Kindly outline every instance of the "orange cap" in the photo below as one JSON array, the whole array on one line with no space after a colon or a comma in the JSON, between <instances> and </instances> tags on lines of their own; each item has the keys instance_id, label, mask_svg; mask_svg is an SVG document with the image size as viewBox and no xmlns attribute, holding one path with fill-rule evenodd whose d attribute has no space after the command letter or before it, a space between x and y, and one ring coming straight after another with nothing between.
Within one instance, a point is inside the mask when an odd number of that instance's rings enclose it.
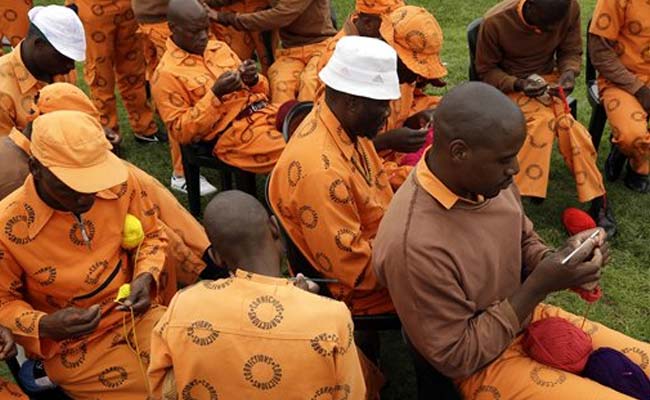
<instances>
[{"instance_id":1,"label":"orange cap","mask_svg":"<svg viewBox=\"0 0 650 400\"><path fill-rule=\"evenodd\" d=\"M55 111L38 117L33 123L31 141L31 149L32 155L66 185L80 193L94 193L111 188L126 181L128 172L124 163L111 152L112 146L105 137L103 129L97 120L87 114L77 111Z\"/></svg>"},{"instance_id":2,"label":"orange cap","mask_svg":"<svg viewBox=\"0 0 650 400\"><path fill-rule=\"evenodd\" d=\"M404 0L356 0L356 11L362 13L379 15L391 13L394 10L405 5Z\"/></svg>"},{"instance_id":3,"label":"orange cap","mask_svg":"<svg viewBox=\"0 0 650 400\"><path fill-rule=\"evenodd\" d=\"M74 85L67 83L53 83L42 88L36 97L31 107L32 113L28 118L31 122L41 115L55 111L66 110L71 110L83 112L98 120L100 115L97 109L87 95L80 89Z\"/></svg>"},{"instance_id":4,"label":"orange cap","mask_svg":"<svg viewBox=\"0 0 650 400\"><path fill-rule=\"evenodd\" d=\"M397 9L390 14L390 23L381 23L380 32L384 40L392 46L397 52L399 57L406 66L418 75L428 79L442 78L447 75L447 70L442 64L440 57L443 41L443 32L434 16L424 8L413 6L405 6Z\"/></svg>"}]
</instances>

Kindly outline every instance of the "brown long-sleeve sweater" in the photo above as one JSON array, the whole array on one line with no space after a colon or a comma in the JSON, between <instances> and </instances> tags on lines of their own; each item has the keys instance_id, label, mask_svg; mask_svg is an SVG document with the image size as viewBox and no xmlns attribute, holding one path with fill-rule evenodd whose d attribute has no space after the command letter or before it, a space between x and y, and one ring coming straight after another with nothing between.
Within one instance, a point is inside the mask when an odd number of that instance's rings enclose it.
<instances>
[{"instance_id":1,"label":"brown long-sleeve sweater","mask_svg":"<svg viewBox=\"0 0 650 400\"><path fill-rule=\"evenodd\" d=\"M492 361L507 348L526 323L521 324L507 299L521 286L522 268L532 269L537 265L548 249L535 232L521 205L519 196L514 185L495 198L476 203L461 199L448 189L428 168L424 161L425 157L395 195L387 213L383 218L373 248L372 260L378 279L387 286L406 333L416 348L438 371L452 378L466 378Z\"/></svg>"},{"instance_id":2,"label":"brown long-sleeve sweater","mask_svg":"<svg viewBox=\"0 0 650 400\"><path fill-rule=\"evenodd\" d=\"M580 6L576 0L572 0L569 11L561 23L550 32L542 32L524 22L520 11L524 0L505 0L486 13L485 18L480 28L476 54L476 70L483 81L494 86L507 93L514 91L514 83L519 78L525 78L534 73L541 75L551 73L556 68L560 73L571 70L579 75L582 59L582 42L580 28Z\"/></svg>"},{"instance_id":3,"label":"brown long-sleeve sweater","mask_svg":"<svg viewBox=\"0 0 650 400\"><path fill-rule=\"evenodd\" d=\"M253 13L237 14L234 25L238 30L262 31L279 29L283 47L288 48L297 47L320 42L338 33L332 23L329 0L274 0L271 4L271 8Z\"/></svg>"},{"instance_id":4,"label":"brown long-sleeve sweater","mask_svg":"<svg viewBox=\"0 0 650 400\"><path fill-rule=\"evenodd\" d=\"M154 23L167 20L167 12L169 0L132 0L132 8L138 22L145 23Z\"/></svg>"},{"instance_id":5,"label":"brown long-sleeve sweater","mask_svg":"<svg viewBox=\"0 0 650 400\"><path fill-rule=\"evenodd\" d=\"M622 63L614 48L615 43L607 39L594 34L590 33L588 38L589 42L589 55L592 63L601 76L622 89L633 95L644 86L644 83Z\"/></svg>"}]
</instances>

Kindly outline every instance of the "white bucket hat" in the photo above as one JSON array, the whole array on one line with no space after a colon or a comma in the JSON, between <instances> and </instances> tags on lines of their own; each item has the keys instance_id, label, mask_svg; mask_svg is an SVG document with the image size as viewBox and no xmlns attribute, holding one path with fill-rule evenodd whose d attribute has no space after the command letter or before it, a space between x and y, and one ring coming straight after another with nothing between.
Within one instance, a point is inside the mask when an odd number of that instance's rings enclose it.
<instances>
[{"instance_id":1,"label":"white bucket hat","mask_svg":"<svg viewBox=\"0 0 650 400\"><path fill-rule=\"evenodd\" d=\"M65 56L75 61L85 61L86 45L85 33L82 22L74 11L68 7L56 5L49 6L38 6L33 8L28 12L28 16L31 23L37 27L51 45L59 52Z\"/></svg>"},{"instance_id":2,"label":"white bucket hat","mask_svg":"<svg viewBox=\"0 0 650 400\"><path fill-rule=\"evenodd\" d=\"M338 41L333 54L329 61L319 74L319 78L328 86L338 91L357 96L380 100L392 100L400 98L400 90L397 72L397 56L395 50L388 44L378 39L358 36L345 36Z\"/></svg>"}]
</instances>

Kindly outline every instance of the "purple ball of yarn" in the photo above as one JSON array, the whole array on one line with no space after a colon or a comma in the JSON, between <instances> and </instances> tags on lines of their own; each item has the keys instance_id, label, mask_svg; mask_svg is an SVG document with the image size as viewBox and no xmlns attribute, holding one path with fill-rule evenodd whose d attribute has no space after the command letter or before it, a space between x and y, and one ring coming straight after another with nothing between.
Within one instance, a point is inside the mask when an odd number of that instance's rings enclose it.
<instances>
[{"instance_id":1,"label":"purple ball of yarn","mask_svg":"<svg viewBox=\"0 0 650 400\"><path fill-rule=\"evenodd\" d=\"M620 352L610 348L603 347L595 351L591 354L583 371L583 376L631 397L641 400L650 400L650 381L641 368Z\"/></svg>"}]
</instances>

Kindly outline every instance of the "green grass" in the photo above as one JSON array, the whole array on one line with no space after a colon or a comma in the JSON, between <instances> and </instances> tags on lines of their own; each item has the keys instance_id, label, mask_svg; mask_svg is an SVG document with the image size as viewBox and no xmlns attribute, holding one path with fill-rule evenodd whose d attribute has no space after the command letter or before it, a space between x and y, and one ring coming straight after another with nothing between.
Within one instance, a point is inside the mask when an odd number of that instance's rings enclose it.
<instances>
[{"instance_id":1,"label":"green grass","mask_svg":"<svg viewBox=\"0 0 650 400\"><path fill-rule=\"evenodd\" d=\"M619 222L619 235L613 242L613 254L612 261L605 271L602 281L605 296L593 308L590 314L591 318L638 339L650 341L650 254L650 229L648 205L648 196L634 195L619 182L607 185L609 196ZM445 37L443 57L449 68L448 88L467 80L468 52L466 42L466 26L496 2L496 0L420 0L410 3L423 6L435 15L443 29ZM560 223L560 216L563 209L570 206L578 206L573 180L565 167L559 154L555 151L548 199L540 206L526 204L527 211L543 238L553 245L560 245L567 236ZM384 363L390 382L384 393L383 399L412 399L415 393L414 380L409 360L398 333L384 335L383 347ZM158 178L162 183L169 184L171 169L168 150L165 145L143 146L134 143L123 110L120 104L121 129L125 137L125 157ZM571 293L558 293L547 300L579 315L585 311L585 304ZM580 76L574 96L578 99L580 121L587 125L591 110L585 95L584 77ZM355 5L352 0L334 0L340 25ZM584 32L586 23L594 8L595 0L581 0ZM604 140L600 150L600 163L601 167L609 150L608 140ZM36 4L53 3L63 3L59 1L36 0ZM437 94L444 94L447 89L441 89ZM181 196L180 200L186 204L185 198ZM209 179L215 175L208 173Z\"/></svg>"}]
</instances>

